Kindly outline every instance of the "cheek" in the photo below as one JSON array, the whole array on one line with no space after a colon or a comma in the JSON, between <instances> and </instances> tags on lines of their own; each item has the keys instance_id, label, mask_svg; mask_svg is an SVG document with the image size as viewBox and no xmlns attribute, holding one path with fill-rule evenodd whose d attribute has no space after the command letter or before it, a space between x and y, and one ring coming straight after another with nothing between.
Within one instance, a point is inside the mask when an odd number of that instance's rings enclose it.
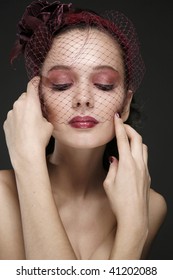
<instances>
[{"instance_id":1,"label":"cheek","mask_svg":"<svg viewBox=\"0 0 173 280\"><path fill-rule=\"evenodd\" d=\"M124 103L124 93L120 93L122 94L116 94L112 99L110 103L111 103L111 108L115 108L113 110L114 113L121 111L122 108Z\"/></svg>"},{"instance_id":2,"label":"cheek","mask_svg":"<svg viewBox=\"0 0 173 280\"><path fill-rule=\"evenodd\" d=\"M120 112L122 110L124 102L124 96L125 98L124 92L117 91L117 92L110 93L106 93L106 92L98 97L95 106L95 113L101 117L101 122L109 121L114 118L115 113Z\"/></svg>"},{"instance_id":3,"label":"cheek","mask_svg":"<svg viewBox=\"0 0 173 280\"><path fill-rule=\"evenodd\" d=\"M42 102L42 109L45 113L46 111L46 117L52 124L56 124L56 122L61 123L66 123L71 114L71 99L70 95L66 95L61 92L60 93L54 92L51 90L50 90L47 89L42 91L42 98L41 96Z\"/></svg>"}]
</instances>

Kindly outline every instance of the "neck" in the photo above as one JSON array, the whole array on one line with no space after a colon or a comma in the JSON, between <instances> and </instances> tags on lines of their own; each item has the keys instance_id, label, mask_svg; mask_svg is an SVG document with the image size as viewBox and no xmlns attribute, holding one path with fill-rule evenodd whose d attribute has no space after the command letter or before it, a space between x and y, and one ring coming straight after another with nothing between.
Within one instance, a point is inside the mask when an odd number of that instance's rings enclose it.
<instances>
[{"instance_id":1,"label":"neck","mask_svg":"<svg viewBox=\"0 0 173 280\"><path fill-rule=\"evenodd\" d=\"M52 176L58 183L58 188L62 188L65 193L69 192L74 194L79 193L84 196L92 189L97 189L103 181L106 174L103 168L102 160L105 146L99 147L92 149L77 149L69 147L65 147L56 143L55 144L55 148L53 154L49 157L50 167L51 165L50 171L52 172Z\"/></svg>"}]
</instances>

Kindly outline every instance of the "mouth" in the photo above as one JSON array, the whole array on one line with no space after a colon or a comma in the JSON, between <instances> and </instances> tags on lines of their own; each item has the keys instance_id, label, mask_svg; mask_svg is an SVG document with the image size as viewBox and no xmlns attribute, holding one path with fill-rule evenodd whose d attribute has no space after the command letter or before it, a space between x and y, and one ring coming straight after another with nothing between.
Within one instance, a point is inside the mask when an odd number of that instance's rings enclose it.
<instances>
[{"instance_id":1,"label":"mouth","mask_svg":"<svg viewBox=\"0 0 173 280\"><path fill-rule=\"evenodd\" d=\"M69 121L70 126L72 126L74 128L78 128L83 129L92 128L96 126L99 122L94 118L90 116L86 116L82 117L81 116L77 116L73 118Z\"/></svg>"}]
</instances>

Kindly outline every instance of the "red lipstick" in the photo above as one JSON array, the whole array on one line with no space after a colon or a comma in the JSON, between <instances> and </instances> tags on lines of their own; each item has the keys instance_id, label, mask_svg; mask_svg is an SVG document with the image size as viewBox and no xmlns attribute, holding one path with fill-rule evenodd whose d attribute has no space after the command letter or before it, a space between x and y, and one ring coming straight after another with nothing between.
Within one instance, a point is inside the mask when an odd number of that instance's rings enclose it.
<instances>
[{"instance_id":1,"label":"red lipstick","mask_svg":"<svg viewBox=\"0 0 173 280\"><path fill-rule=\"evenodd\" d=\"M94 127L95 126L98 124L98 121L94 118L90 116L86 116L82 117L81 116L77 116L73 118L69 121L69 123L70 125L75 128L85 129Z\"/></svg>"}]
</instances>

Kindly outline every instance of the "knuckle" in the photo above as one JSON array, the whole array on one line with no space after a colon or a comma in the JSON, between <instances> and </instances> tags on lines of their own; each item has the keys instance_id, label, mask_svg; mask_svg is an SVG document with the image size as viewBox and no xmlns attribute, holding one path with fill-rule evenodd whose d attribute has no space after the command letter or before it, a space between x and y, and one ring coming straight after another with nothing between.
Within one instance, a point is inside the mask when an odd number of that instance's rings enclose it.
<instances>
[{"instance_id":1,"label":"knuckle","mask_svg":"<svg viewBox=\"0 0 173 280\"><path fill-rule=\"evenodd\" d=\"M8 120L10 116L11 118L12 112L12 110L10 110L7 114L7 118Z\"/></svg>"},{"instance_id":2,"label":"knuckle","mask_svg":"<svg viewBox=\"0 0 173 280\"><path fill-rule=\"evenodd\" d=\"M140 134L136 133L136 138L138 142L142 143L143 141L142 136Z\"/></svg>"},{"instance_id":3,"label":"knuckle","mask_svg":"<svg viewBox=\"0 0 173 280\"><path fill-rule=\"evenodd\" d=\"M144 151L148 152L148 146L145 144L143 144L143 147Z\"/></svg>"},{"instance_id":4,"label":"knuckle","mask_svg":"<svg viewBox=\"0 0 173 280\"><path fill-rule=\"evenodd\" d=\"M111 183L109 178L106 178L103 183L103 185L105 189L109 188Z\"/></svg>"},{"instance_id":5,"label":"knuckle","mask_svg":"<svg viewBox=\"0 0 173 280\"><path fill-rule=\"evenodd\" d=\"M18 105L19 101L18 103L18 100L14 102L13 105L13 109L15 109Z\"/></svg>"},{"instance_id":6,"label":"knuckle","mask_svg":"<svg viewBox=\"0 0 173 280\"><path fill-rule=\"evenodd\" d=\"M151 185L151 176L149 174L148 179L149 185Z\"/></svg>"},{"instance_id":7,"label":"knuckle","mask_svg":"<svg viewBox=\"0 0 173 280\"><path fill-rule=\"evenodd\" d=\"M25 97L26 97L27 93L25 92L23 92L19 98L19 100Z\"/></svg>"},{"instance_id":8,"label":"knuckle","mask_svg":"<svg viewBox=\"0 0 173 280\"><path fill-rule=\"evenodd\" d=\"M19 108L17 107L21 104L23 104L23 100L24 100L26 96L26 92L22 93L18 99L13 103L13 109Z\"/></svg>"},{"instance_id":9,"label":"knuckle","mask_svg":"<svg viewBox=\"0 0 173 280\"><path fill-rule=\"evenodd\" d=\"M124 123L124 127L131 130L135 130L132 128L133 127L128 124Z\"/></svg>"},{"instance_id":10,"label":"knuckle","mask_svg":"<svg viewBox=\"0 0 173 280\"><path fill-rule=\"evenodd\" d=\"M13 112L13 110L10 110L7 114L7 116L3 124L3 129L5 130L7 127L9 120L9 118L10 120Z\"/></svg>"},{"instance_id":11,"label":"knuckle","mask_svg":"<svg viewBox=\"0 0 173 280\"><path fill-rule=\"evenodd\" d=\"M26 92L28 93L30 91L33 86L33 80L30 80L27 85L27 89Z\"/></svg>"},{"instance_id":12,"label":"knuckle","mask_svg":"<svg viewBox=\"0 0 173 280\"><path fill-rule=\"evenodd\" d=\"M147 168L145 164L144 159L142 159L138 161L138 165L140 170L142 174L146 175L147 173Z\"/></svg>"},{"instance_id":13,"label":"knuckle","mask_svg":"<svg viewBox=\"0 0 173 280\"><path fill-rule=\"evenodd\" d=\"M53 125L51 123L47 123L49 124L47 125L49 130L52 131L53 129Z\"/></svg>"},{"instance_id":14,"label":"knuckle","mask_svg":"<svg viewBox=\"0 0 173 280\"><path fill-rule=\"evenodd\" d=\"M127 128L127 132L128 130L130 134L133 139L141 143L143 142L142 136L137 132L134 128L127 124L123 125Z\"/></svg>"},{"instance_id":15,"label":"knuckle","mask_svg":"<svg viewBox=\"0 0 173 280\"><path fill-rule=\"evenodd\" d=\"M136 130L132 128L133 129L131 129L133 133L133 137L139 142L142 142L143 141L142 137Z\"/></svg>"},{"instance_id":16,"label":"knuckle","mask_svg":"<svg viewBox=\"0 0 173 280\"><path fill-rule=\"evenodd\" d=\"M146 178L147 181L150 185L151 181L151 177L148 169L144 164L144 167L142 171L141 169L141 175L144 177L142 178Z\"/></svg>"},{"instance_id":17,"label":"knuckle","mask_svg":"<svg viewBox=\"0 0 173 280\"><path fill-rule=\"evenodd\" d=\"M6 129L7 121L6 119L3 124L3 129L5 130Z\"/></svg>"}]
</instances>

